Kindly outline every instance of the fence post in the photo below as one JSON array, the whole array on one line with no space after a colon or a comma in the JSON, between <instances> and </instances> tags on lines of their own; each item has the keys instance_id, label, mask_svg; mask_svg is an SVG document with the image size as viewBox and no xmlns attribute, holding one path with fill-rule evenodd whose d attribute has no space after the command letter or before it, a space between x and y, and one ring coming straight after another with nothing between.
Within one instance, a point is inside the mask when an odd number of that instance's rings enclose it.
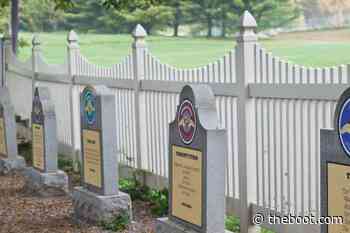
<instances>
[{"instance_id":1,"label":"fence post","mask_svg":"<svg viewBox=\"0 0 350 233\"><path fill-rule=\"evenodd\" d=\"M77 171L79 170L78 164L80 160L80 119L79 86L75 86L75 76L77 73L77 65L76 58L80 51L77 34L72 30L68 33L67 42L67 69L68 75L70 82L70 114L71 120L70 118L71 126L70 125L71 133L71 155L73 158L74 170Z\"/></svg>"},{"instance_id":2,"label":"fence post","mask_svg":"<svg viewBox=\"0 0 350 233\"><path fill-rule=\"evenodd\" d=\"M2 37L0 43L1 43L0 46L0 50L1 68L0 67L1 71L1 72L0 76L1 74L0 82L1 80L0 86L3 87L5 86L5 67L6 69L5 64L5 48L4 46L6 38L4 37Z\"/></svg>"},{"instance_id":3,"label":"fence post","mask_svg":"<svg viewBox=\"0 0 350 233\"><path fill-rule=\"evenodd\" d=\"M38 70L38 57L41 52L41 48L40 47L41 43L38 35L34 35L32 39L32 70L33 74L32 79L32 99L34 96L36 79Z\"/></svg>"},{"instance_id":4,"label":"fence post","mask_svg":"<svg viewBox=\"0 0 350 233\"><path fill-rule=\"evenodd\" d=\"M9 63L11 54L12 52L11 36L9 30L9 28L6 29L5 32L3 36L3 49L3 55L2 60L3 58L2 66L3 64L2 70L3 74L2 75L3 81L2 79L3 85L3 86L7 86L7 80L6 74L7 64Z\"/></svg>"},{"instance_id":5,"label":"fence post","mask_svg":"<svg viewBox=\"0 0 350 233\"><path fill-rule=\"evenodd\" d=\"M142 155L141 151L143 147L142 146L141 135L143 132L140 126L143 119L141 116L141 113L144 113L144 104L140 104L140 101L142 98L140 91L140 80L144 79L145 75L145 66L144 53L147 48L147 45L145 41L147 34L144 28L139 24L138 24L132 33L134 40L132 47L133 63L134 79L136 82L134 89L135 99L134 97L135 117L136 136L137 166L138 169L142 169Z\"/></svg>"},{"instance_id":6,"label":"fence post","mask_svg":"<svg viewBox=\"0 0 350 233\"><path fill-rule=\"evenodd\" d=\"M236 70L237 84L240 90L237 106L238 134L238 153L239 175L240 222L240 232L243 233L258 232L258 227L251 226L251 215L249 203L256 201L256 195L257 191L256 186L256 155L255 142L256 138L255 133L255 122L254 99L249 99L248 84L254 82L255 68L254 49L257 42L257 37L254 31L257 26L255 18L246 10L240 20L240 31L237 38L236 55ZM248 178L247 171L249 171L249 176Z\"/></svg>"}]
</instances>

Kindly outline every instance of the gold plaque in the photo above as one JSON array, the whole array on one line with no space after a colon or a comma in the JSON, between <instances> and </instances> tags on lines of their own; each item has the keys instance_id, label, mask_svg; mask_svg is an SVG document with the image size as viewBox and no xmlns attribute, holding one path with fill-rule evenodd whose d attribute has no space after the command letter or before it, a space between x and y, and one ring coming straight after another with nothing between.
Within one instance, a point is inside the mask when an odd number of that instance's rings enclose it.
<instances>
[{"instance_id":1,"label":"gold plaque","mask_svg":"<svg viewBox=\"0 0 350 233\"><path fill-rule=\"evenodd\" d=\"M6 145L5 130L4 119L2 118L0 118L0 154L4 156L7 156L7 149Z\"/></svg>"},{"instance_id":2,"label":"gold plaque","mask_svg":"<svg viewBox=\"0 0 350 233\"><path fill-rule=\"evenodd\" d=\"M328 163L328 216L343 216L344 224L338 224L328 225L328 233L350 233L350 172L350 166L341 165L332 163Z\"/></svg>"},{"instance_id":3,"label":"gold plaque","mask_svg":"<svg viewBox=\"0 0 350 233\"><path fill-rule=\"evenodd\" d=\"M202 157L202 153L199 151L182 147L172 146L172 209L172 215L180 219L200 227L202 226Z\"/></svg>"},{"instance_id":4,"label":"gold plaque","mask_svg":"<svg viewBox=\"0 0 350 233\"><path fill-rule=\"evenodd\" d=\"M44 160L44 139L43 126L39 124L32 124L32 132L33 140L32 144L33 156L33 167L40 170L44 170L45 169Z\"/></svg>"},{"instance_id":5,"label":"gold plaque","mask_svg":"<svg viewBox=\"0 0 350 233\"><path fill-rule=\"evenodd\" d=\"M84 168L84 179L85 183L92 185L99 188L102 188L102 178L101 169L102 157L101 153L100 134L99 132L91 130L83 130L83 134Z\"/></svg>"}]
</instances>

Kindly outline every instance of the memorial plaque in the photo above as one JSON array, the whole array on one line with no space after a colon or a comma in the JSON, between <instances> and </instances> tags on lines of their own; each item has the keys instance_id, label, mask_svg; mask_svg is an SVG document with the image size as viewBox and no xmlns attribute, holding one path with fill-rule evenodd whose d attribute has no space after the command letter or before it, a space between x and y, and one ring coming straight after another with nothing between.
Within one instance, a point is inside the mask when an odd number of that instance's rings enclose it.
<instances>
[{"instance_id":1,"label":"memorial plaque","mask_svg":"<svg viewBox=\"0 0 350 233\"><path fill-rule=\"evenodd\" d=\"M200 151L190 149L183 147L173 146L173 173L172 177L173 177L172 183L173 188L172 203L173 209L172 214L175 216L198 226L202 226L202 155Z\"/></svg>"},{"instance_id":2,"label":"memorial plaque","mask_svg":"<svg viewBox=\"0 0 350 233\"><path fill-rule=\"evenodd\" d=\"M84 160L84 166L85 182L87 183L95 186L101 188L102 186L101 179L102 181L101 172L101 165L102 167L101 158L101 151L100 136L98 132L97 131L89 130L83 130Z\"/></svg>"},{"instance_id":3,"label":"memorial plaque","mask_svg":"<svg viewBox=\"0 0 350 233\"><path fill-rule=\"evenodd\" d=\"M32 151L33 167L38 170L43 172L46 168L45 163L45 143L44 116L42 103L40 99L38 88L36 88L33 101L32 122Z\"/></svg>"},{"instance_id":4,"label":"memorial plaque","mask_svg":"<svg viewBox=\"0 0 350 233\"><path fill-rule=\"evenodd\" d=\"M169 218L165 221L159 220L157 228L157 232L182 232L182 229L188 228L197 232L210 233L214 232L223 233L224 229L225 199L225 174L224 170L226 154L226 130L219 129L214 95L209 86L205 85L187 85L182 89L175 119L169 126L169 193ZM173 226L178 226L178 231L174 231ZM168 225L168 221L175 225ZM215 202L215 206L210 203Z\"/></svg>"},{"instance_id":5,"label":"memorial plaque","mask_svg":"<svg viewBox=\"0 0 350 233\"><path fill-rule=\"evenodd\" d=\"M83 166L83 182L87 189L96 192L101 193L103 186L103 160L101 138L100 110L100 100L97 96L95 88L88 86L83 91L81 95L82 137Z\"/></svg>"},{"instance_id":6,"label":"memorial plaque","mask_svg":"<svg viewBox=\"0 0 350 233\"><path fill-rule=\"evenodd\" d=\"M0 104L0 156L5 157L7 157L6 137L4 116L3 115L3 108Z\"/></svg>"},{"instance_id":7,"label":"memorial plaque","mask_svg":"<svg viewBox=\"0 0 350 233\"><path fill-rule=\"evenodd\" d=\"M33 152L33 167L38 169L42 171L45 169L44 160L44 137L43 126L39 124L33 124L32 127L32 136L33 144L32 148Z\"/></svg>"},{"instance_id":8,"label":"memorial plaque","mask_svg":"<svg viewBox=\"0 0 350 233\"><path fill-rule=\"evenodd\" d=\"M329 225L328 228L328 233L346 233L350 232L350 227L349 223L350 217L350 165L345 165L333 163L328 163L328 216L343 216L345 219L342 220L347 224Z\"/></svg>"}]
</instances>

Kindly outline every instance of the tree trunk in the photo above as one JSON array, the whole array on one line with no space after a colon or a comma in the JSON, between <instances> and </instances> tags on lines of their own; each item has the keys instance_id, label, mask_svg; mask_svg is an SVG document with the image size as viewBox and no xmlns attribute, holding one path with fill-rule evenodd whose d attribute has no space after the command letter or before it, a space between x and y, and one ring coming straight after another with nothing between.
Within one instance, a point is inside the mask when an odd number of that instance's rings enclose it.
<instances>
[{"instance_id":1,"label":"tree trunk","mask_svg":"<svg viewBox=\"0 0 350 233\"><path fill-rule=\"evenodd\" d=\"M21 0L11 0L11 21L12 45L12 49L15 54L17 51L18 32L19 30L19 1Z\"/></svg>"},{"instance_id":2,"label":"tree trunk","mask_svg":"<svg viewBox=\"0 0 350 233\"><path fill-rule=\"evenodd\" d=\"M223 12L222 17L222 30L221 35L224 39L226 37L227 29L227 19L226 14L227 13Z\"/></svg>"},{"instance_id":3,"label":"tree trunk","mask_svg":"<svg viewBox=\"0 0 350 233\"><path fill-rule=\"evenodd\" d=\"M211 16L207 16L207 25L208 29L207 33L207 37L210 38L212 37L212 30L213 24L213 20Z\"/></svg>"},{"instance_id":4,"label":"tree trunk","mask_svg":"<svg viewBox=\"0 0 350 233\"><path fill-rule=\"evenodd\" d=\"M178 37L180 22L181 15L179 3L178 5L177 3L175 13L174 22L173 26L174 32L173 36L176 37Z\"/></svg>"},{"instance_id":5,"label":"tree trunk","mask_svg":"<svg viewBox=\"0 0 350 233\"><path fill-rule=\"evenodd\" d=\"M173 28L174 32L173 36L176 37L178 37L179 29L179 24L174 23L174 27Z\"/></svg>"}]
</instances>

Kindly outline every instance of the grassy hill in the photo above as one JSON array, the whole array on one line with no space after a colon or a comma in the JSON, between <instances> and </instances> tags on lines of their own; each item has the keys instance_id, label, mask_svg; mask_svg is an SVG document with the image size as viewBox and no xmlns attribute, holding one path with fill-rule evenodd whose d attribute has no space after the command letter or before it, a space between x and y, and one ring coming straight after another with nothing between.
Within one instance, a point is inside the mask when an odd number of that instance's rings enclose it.
<instances>
[{"instance_id":1,"label":"grassy hill","mask_svg":"<svg viewBox=\"0 0 350 233\"><path fill-rule=\"evenodd\" d=\"M328 30L312 32L306 32L283 34L276 37L274 39L261 41L264 47L275 55L298 64L302 65L318 67L323 66L331 66L350 63L350 29L342 29L340 30ZM155 36L149 36L147 40L149 47L153 54L163 62L171 64L179 67L193 67L205 65L221 57L227 52L234 48L235 42L234 38L224 39L186 38L179 38ZM93 63L104 65L108 65L119 62L122 58L130 53L132 39L130 35L109 35L87 34L79 34L79 41L82 53ZM46 58L51 63L62 63L66 55L66 37L67 33L61 32L59 33L43 33L39 34L42 42L42 48ZM20 50L20 57L23 59L30 56L31 47L25 47ZM21 33L21 37L28 41L31 41L32 33Z\"/></svg>"}]
</instances>

